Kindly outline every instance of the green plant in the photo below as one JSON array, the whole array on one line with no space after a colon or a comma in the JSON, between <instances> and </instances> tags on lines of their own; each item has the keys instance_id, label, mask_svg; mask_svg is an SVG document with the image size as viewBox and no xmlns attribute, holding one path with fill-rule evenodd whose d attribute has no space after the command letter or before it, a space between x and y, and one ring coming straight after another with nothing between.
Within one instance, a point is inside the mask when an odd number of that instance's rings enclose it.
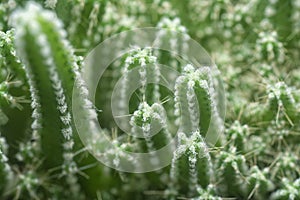
<instances>
[{"instance_id":1,"label":"green plant","mask_svg":"<svg viewBox=\"0 0 300 200\"><path fill-rule=\"evenodd\" d=\"M205 1L191 0L184 1L174 0L86 0L65 1L59 0L39 0L33 1L5 0L0 3L0 184L0 199L203 199L220 199L225 198L248 199L280 199L295 200L300 199L299 175L300 157L300 125L299 65L300 31L299 21L300 9L300 0L270 0L266 1L224 0ZM188 38L176 38L172 31L190 35L209 51L219 67L218 75L210 66L196 66L178 55L148 47L144 48L133 46L109 65L98 85L94 105L89 99L88 82L82 77L83 59L94 46L119 32L145 26L152 26L167 30L158 39L162 44L167 41L172 50L184 51ZM122 150L147 153L165 147L175 136L177 145L173 153L170 165L154 172L140 173L123 172L108 167L97 161L89 151L89 147L81 141L74 122L72 96L74 91L79 94L75 106L78 106L87 132L93 132L95 120L101 124L101 133L109 138L115 149L106 152L102 155L112 159L112 166L118 167L123 160L129 160L130 168L137 169L147 164L155 166L162 161L150 154L148 163L138 163L136 159L122 154ZM122 76L117 108L121 117L127 115L127 105L130 113L128 124L132 135L128 136L117 126L110 109L113 87ZM164 78L159 63L167 65L179 73L174 84L174 94L159 84ZM221 77L224 83L227 112L224 125L220 99L216 98L218 91L217 77ZM140 86L126 104L127 90L132 80L131 73L137 71ZM100 136L94 135L90 140L92 146L100 151L107 147ZM206 138L206 134L221 135L214 145ZM150 132L158 126L162 127L154 137ZM146 139L133 137L140 134ZM176 137L173 133L180 129Z\"/></svg>"}]
</instances>

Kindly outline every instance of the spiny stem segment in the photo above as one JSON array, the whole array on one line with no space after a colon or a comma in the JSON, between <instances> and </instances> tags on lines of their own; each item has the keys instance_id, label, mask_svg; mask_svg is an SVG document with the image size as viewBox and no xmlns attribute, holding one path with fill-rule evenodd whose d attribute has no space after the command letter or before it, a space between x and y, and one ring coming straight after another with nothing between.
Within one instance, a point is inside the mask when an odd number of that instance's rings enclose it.
<instances>
[{"instance_id":1,"label":"spiny stem segment","mask_svg":"<svg viewBox=\"0 0 300 200\"><path fill-rule=\"evenodd\" d=\"M215 135L220 131L224 130L222 122L217 109L217 103L215 99L215 94L213 81L212 76L212 72L209 67L201 67L196 69L191 65L189 64L184 67L182 75L177 78L175 86L175 115L178 116L177 125L180 125L181 131L188 133L191 133L199 129L202 136L205 137L207 133Z\"/></svg>"},{"instance_id":2,"label":"spiny stem segment","mask_svg":"<svg viewBox=\"0 0 300 200\"><path fill-rule=\"evenodd\" d=\"M179 145L177 149L174 154L171 166L170 176L171 180L171 191L178 191L178 193L187 194L191 197L193 197L197 194L197 190L201 188L205 190L213 181L213 177L212 166L211 158L206 144L198 130L188 136L182 132L178 134L178 141Z\"/></svg>"},{"instance_id":3,"label":"spiny stem segment","mask_svg":"<svg viewBox=\"0 0 300 200\"><path fill-rule=\"evenodd\" d=\"M62 172L62 176L66 176L66 181L70 188L71 194L76 194L80 191L76 175L78 168L74 158L74 145L75 141L74 130L72 123L72 117L70 113L72 93L74 82L78 73L77 58L73 55L73 51L66 39L66 33L63 28L61 21L57 19L56 15L50 11L43 10L39 5L29 2L24 9L15 11L12 17L12 24L16 29L16 42L17 52L25 65L25 70L31 92L33 115L32 113L33 121L32 127L33 133L33 137L41 146L41 148L45 154L45 165L48 167L54 167L61 166Z\"/></svg>"}]
</instances>

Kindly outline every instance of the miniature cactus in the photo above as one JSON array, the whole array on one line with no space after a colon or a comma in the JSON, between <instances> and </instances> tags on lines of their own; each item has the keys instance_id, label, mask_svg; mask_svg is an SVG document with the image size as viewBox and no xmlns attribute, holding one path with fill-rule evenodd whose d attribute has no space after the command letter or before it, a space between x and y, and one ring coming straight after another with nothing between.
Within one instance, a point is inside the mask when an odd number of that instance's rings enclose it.
<instances>
[{"instance_id":1,"label":"miniature cactus","mask_svg":"<svg viewBox=\"0 0 300 200\"><path fill-rule=\"evenodd\" d=\"M215 166L218 171L217 176L220 182L220 187L218 188L223 195L227 197L229 197L236 196L241 197L245 196L245 190L241 184L244 180L247 172L247 168L245 156L237 154L236 149L237 148L233 147L229 149L229 152L224 151L219 153L217 160L216 166Z\"/></svg>"},{"instance_id":2,"label":"miniature cactus","mask_svg":"<svg viewBox=\"0 0 300 200\"><path fill-rule=\"evenodd\" d=\"M190 135L187 135L183 133L179 133L178 137L179 143L179 148L175 151L171 166L170 177L174 188L170 188L173 190L175 189L179 193L186 193L192 197L196 196L198 188L207 189L209 185L213 180L213 175L211 158L207 147L199 131L196 131Z\"/></svg>"}]
</instances>

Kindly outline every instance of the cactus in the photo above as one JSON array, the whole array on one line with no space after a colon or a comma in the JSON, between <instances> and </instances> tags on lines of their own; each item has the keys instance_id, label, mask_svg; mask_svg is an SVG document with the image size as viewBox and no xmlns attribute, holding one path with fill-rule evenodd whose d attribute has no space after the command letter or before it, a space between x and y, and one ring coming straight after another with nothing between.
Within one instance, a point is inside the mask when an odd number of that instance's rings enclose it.
<instances>
[{"instance_id":1,"label":"cactus","mask_svg":"<svg viewBox=\"0 0 300 200\"><path fill-rule=\"evenodd\" d=\"M0 6L0 199L195 199L268 199L293 200L300 199L300 185L299 122L300 118L299 69L300 28L299 24L300 2L287 0L248 1L240 0L187 1L171 0L79 0L71 1L49 0L3 0ZM84 72L89 51L97 45L121 32L147 26L157 27L154 44L136 44L123 48L123 40L117 41L100 57L92 57L95 65L117 51L119 57L109 64L97 86L93 79L96 69ZM190 36L209 50L216 63L203 57L203 52L195 52ZM158 156L157 152L165 147L167 156ZM91 84L95 89L95 101L91 101ZM136 153L148 155L148 160L141 160ZM193 54L207 60L201 60L181 54ZM225 99L227 112L224 123L223 107ZM227 93L222 93L222 80ZM157 47L169 47L172 52ZM121 170L125 162L128 170ZM155 171L141 171L154 167ZM129 169L143 173L131 173ZM134 41L140 38L128 38ZM169 84L169 88L161 83Z\"/></svg>"},{"instance_id":2,"label":"cactus","mask_svg":"<svg viewBox=\"0 0 300 200\"><path fill-rule=\"evenodd\" d=\"M76 175L78 168L74 159L75 155L73 129L71 123L70 104L71 93L78 68L76 58L73 54L71 48L65 38L67 33L62 29L62 24L52 12L42 11L40 7L34 4L27 4L26 10L16 10L12 16L12 24L16 29L16 44L17 52L23 62L31 93L31 104L33 112L32 114L33 122L31 126L32 130L32 139L36 143L32 149L39 155L41 150L45 155L45 165L49 168L57 167L61 168L61 175L66 177L67 186L69 185L71 194L79 191L78 181ZM52 116L56 116L56 120L51 120ZM31 17L28 16L30 12Z\"/></svg>"},{"instance_id":3,"label":"cactus","mask_svg":"<svg viewBox=\"0 0 300 200\"><path fill-rule=\"evenodd\" d=\"M284 184L282 188L272 194L271 199L295 199L299 198L299 189L300 185L299 183L299 179L298 179L294 181L289 181L288 179L284 178L282 182Z\"/></svg>"},{"instance_id":4,"label":"cactus","mask_svg":"<svg viewBox=\"0 0 300 200\"><path fill-rule=\"evenodd\" d=\"M237 154L236 149L233 145L232 149L231 147L228 152L226 151L221 151L217 157L216 168L218 171L218 176L220 184L219 190L224 196L229 197L235 196L240 198L245 196L244 191L245 193L244 185L240 185L244 180L247 172L247 168L245 156Z\"/></svg>"},{"instance_id":5,"label":"cactus","mask_svg":"<svg viewBox=\"0 0 300 200\"><path fill-rule=\"evenodd\" d=\"M210 183L213 183L213 178L212 163L208 148L202 137L199 132L200 131L196 131L189 136L183 133L179 133L178 137L179 143L179 147L174 153L171 167L170 176L174 188L170 188L173 190L178 191L178 193L185 193L192 197L196 195L199 188L203 189L207 189Z\"/></svg>"}]
</instances>

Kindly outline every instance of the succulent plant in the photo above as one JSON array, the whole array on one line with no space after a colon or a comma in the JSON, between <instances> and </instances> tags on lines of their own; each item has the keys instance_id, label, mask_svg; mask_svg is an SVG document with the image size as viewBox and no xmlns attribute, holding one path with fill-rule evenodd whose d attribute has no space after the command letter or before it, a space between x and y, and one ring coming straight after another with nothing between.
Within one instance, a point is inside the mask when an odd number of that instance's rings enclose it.
<instances>
[{"instance_id":1,"label":"succulent plant","mask_svg":"<svg viewBox=\"0 0 300 200\"><path fill-rule=\"evenodd\" d=\"M299 63L300 33L300 0L285 0L252 1L238 0L188 1L170 0L76 0L72 1L52 0L3 0L0 6L0 199L196 199L270 199L295 200L300 199L300 126ZM136 27L156 27L158 37L152 45L131 45L119 54L110 50L117 51L124 41L117 41L110 46L102 57L92 56L94 64L116 53L118 58L109 63L99 82L95 86L93 76L97 75L96 69L85 72L88 53L99 44ZM202 63L179 54L193 54L201 56L204 51L195 52L190 42L190 36L210 52L212 57ZM161 157L154 153L165 147L167 155ZM135 153L145 154L149 158L144 162ZM91 98L90 85L95 88L94 102ZM80 114L79 127L73 109ZM133 173L128 170L119 170L125 162L126 168L139 173ZM158 48L168 46L173 52ZM160 83L169 83L173 86L168 88ZM225 99L227 114L224 114Z\"/></svg>"}]
</instances>

